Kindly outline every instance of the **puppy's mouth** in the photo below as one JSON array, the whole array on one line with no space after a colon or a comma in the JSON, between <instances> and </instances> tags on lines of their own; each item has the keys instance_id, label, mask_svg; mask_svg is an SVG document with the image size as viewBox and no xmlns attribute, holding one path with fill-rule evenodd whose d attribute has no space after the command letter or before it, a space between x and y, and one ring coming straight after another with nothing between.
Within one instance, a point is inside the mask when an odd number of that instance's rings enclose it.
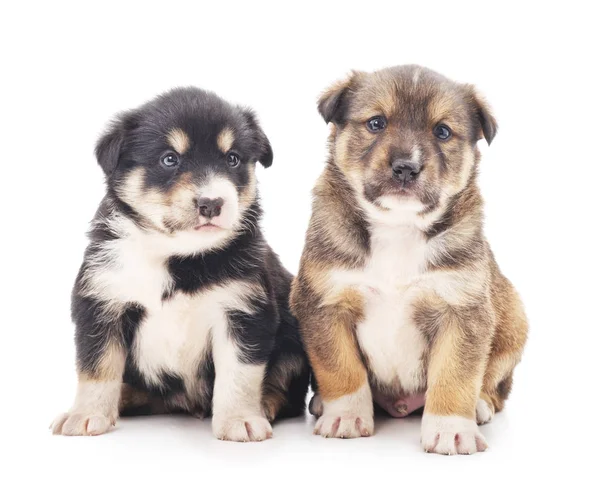
<instances>
[{"instance_id":1,"label":"puppy's mouth","mask_svg":"<svg viewBox=\"0 0 600 482\"><path fill-rule=\"evenodd\" d=\"M384 194L389 195L395 195L399 197L405 197L416 196L415 192L416 190L414 184L403 184L398 186L394 189L389 190Z\"/></svg>"},{"instance_id":2,"label":"puppy's mouth","mask_svg":"<svg viewBox=\"0 0 600 482\"><path fill-rule=\"evenodd\" d=\"M196 225L193 229L195 230L195 231L207 233L208 232L216 232L224 230L224 229L221 225L215 224L211 222L207 222Z\"/></svg>"},{"instance_id":3,"label":"puppy's mouth","mask_svg":"<svg viewBox=\"0 0 600 482\"><path fill-rule=\"evenodd\" d=\"M413 198L418 197L417 195L415 183L409 183L388 182L384 183L368 184L364 186L363 194L365 198L372 203L377 205L380 198L384 196L395 197L401 199Z\"/></svg>"}]
</instances>

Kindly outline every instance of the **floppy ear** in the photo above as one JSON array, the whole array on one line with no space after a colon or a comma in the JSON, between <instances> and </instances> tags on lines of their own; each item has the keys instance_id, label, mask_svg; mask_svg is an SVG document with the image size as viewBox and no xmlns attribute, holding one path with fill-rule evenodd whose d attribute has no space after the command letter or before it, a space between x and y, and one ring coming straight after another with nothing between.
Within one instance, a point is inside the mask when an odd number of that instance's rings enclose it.
<instances>
[{"instance_id":1,"label":"floppy ear","mask_svg":"<svg viewBox=\"0 0 600 482\"><path fill-rule=\"evenodd\" d=\"M117 166L124 141L128 132L134 128L136 124L136 115L132 112L128 112L120 115L111 123L107 131L101 136L96 145L95 149L95 153L98 163L103 170L107 178L113 173Z\"/></svg>"},{"instance_id":2,"label":"floppy ear","mask_svg":"<svg viewBox=\"0 0 600 482\"><path fill-rule=\"evenodd\" d=\"M273 160L273 152L269 141L266 135L260 126L256 117L253 111L249 109L243 109L243 115L252 133L252 137L258 151L258 155L257 160L266 168L271 167Z\"/></svg>"},{"instance_id":3,"label":"floppy ear","mask_svg":"<svg viewBox=\"0 0 600 482\"><path fill-rule=\"evenodd\" d=\"M347 108L348 95L351 87L360 73L353 71L346 79L338 81L332 85L322 93L318 101L318 111L327 123L332 122L336 124L340 124L344 122Z\"/></svg>"},{"instance_id":4,"label":"floppy ear","mask_svg":"<svg viewBox=\"0 0 600 482\"><path fill-rule=\"evenodd\" d=\"M489 146L496 135L498 129L497 122L492 113L489 105L483 96L472 86L468 86L471 98L475 111L475 115L477 116L477 120L480 125L481 130L478 138L480 139L484 137Z\"/></svg>"}]
</instances>

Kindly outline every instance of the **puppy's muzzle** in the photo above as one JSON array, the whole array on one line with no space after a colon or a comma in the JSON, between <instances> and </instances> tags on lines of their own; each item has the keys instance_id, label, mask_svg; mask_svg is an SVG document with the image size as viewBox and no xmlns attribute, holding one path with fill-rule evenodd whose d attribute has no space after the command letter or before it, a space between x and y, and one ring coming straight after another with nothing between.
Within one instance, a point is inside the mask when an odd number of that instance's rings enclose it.
<instances>
[{"instance_id":1,"label":"puppy's muzzle","mask_svg":"<svg viewBox=\"0 0 600 482\"><path fill-rule=\"evenodd\" d=\"M197 202L199 213L202 216L209 219L217 217L221 214L221 209L224 203L224 199L220 197L214 198L202 197L197 200Z\"/></svg>"},{"instance_id":2,"label":"puppy's muzzle","mask_svg":"<svg viewBox=\"0 0 600 482\"><path fill-rule=\"evenodd\" d=\"M391 163L393 177L404 184L409 183L416 180L420 172L421 167L418 163L404 159L396 159Z\"/></svg>"}]
</instances>

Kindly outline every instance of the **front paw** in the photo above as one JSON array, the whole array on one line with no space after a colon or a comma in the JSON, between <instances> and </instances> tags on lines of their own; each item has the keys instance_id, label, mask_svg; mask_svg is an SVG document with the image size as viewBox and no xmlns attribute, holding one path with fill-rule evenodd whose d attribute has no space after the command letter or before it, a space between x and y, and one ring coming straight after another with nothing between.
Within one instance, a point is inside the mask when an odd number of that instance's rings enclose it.
<instances>
[{"instance_id":1,"label":"front paw","mask_svg":"<svg viewBox=\"0 0 600 482\"><path fill-rule=\"evenodd\" d=\"M213 432L216 437L221 440L242 442L255 441L262 441L272 437L272 429L268 420L261 416L231 417L223 418L213 416Z\"/></svg>"},{"instance_id":2,"label":"front paw","mask_svg":"<svg viewBox=\"0 0 600 482\"><path fill-rule=\"evenodd\" d=\"M326 413L317 420L314 431L314 434L329 438L350 438L367 437L372 435L374 430L374 421L372 415L348 414Z\"/></svg>"},{"instance_id":3,"label":"front paw","mask_svg":"<svg viewBox=\"0 0 600 482\"><path fill-rule=\"evenodd\" d=\"M53 434L58 435L75 436L96 435L100 435L108 432L111 427L115 425L116 417L110 417L103 414L92 411L74 411L59 415L53 422L50 427Z\"/></svg>"},{"instance_id":4,"label":"front paw","mask_svg":"<svg viewBox=\"0 0 600 482\"><path fill-rule=\"evenodd\" d=\"M475 421L459 416L441 416L425 414L422 421L421 438L421 442L423 449L427 452L432 452L445 455L466 454L472 454L478 452L484 452L487 448L487 444L484 437L480 432Z\"/></svg>"},{"instance_id":5,"label":"front paw","mask_svg":"<svg viewBox=\"0 0 600 482\"><path fill-rule=\"evenodd\" d=\"M372 435L374 430L373 403L369 384L365 384L355 392L330 401L322 400L320 396L318 401L322 402L322 414L315 424L314 434L329 438L351 438L366 437Z\"/></svg>"},{"instance_id":6,"label":"front paw","mask_svg":"<svg viewBox=\"0 0 600 482\"><path fill-rule=\"evenodd\" d=\"M477 403L476 410L476 416L477 424L481 425L488 423L493 419L494 415L494 409L484 400L480 398Z\"/></svg>"}]
</instances>

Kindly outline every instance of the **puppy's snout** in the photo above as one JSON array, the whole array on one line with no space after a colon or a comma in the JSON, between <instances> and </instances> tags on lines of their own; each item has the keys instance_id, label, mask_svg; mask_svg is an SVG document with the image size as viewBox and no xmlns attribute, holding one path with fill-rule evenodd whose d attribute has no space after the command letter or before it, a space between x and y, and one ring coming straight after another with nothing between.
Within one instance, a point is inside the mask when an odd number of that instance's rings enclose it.
<instances>
[{"instance_id":1,"label":"puppy's snout","mask_svg":"<svg viewBox=\"0 0 600 482\"><path fill-rule=\"evenodd\" d=\"M421 167L418 163L404 159L397 159L392 162L392 169L394 178L401 181L407 182L412 181L416 179L420 172Z\"/></svg>"},{"instance_id":2,"label":"puppy's snout","mask_svg":"<svg viewBox=\"0 0 600 482\"><path fill-rule=\"evenodd\" d=\"M220 197L214 198L202 197L197 200L198 209L201 216L208 218L213 218L219 216L221 213L221 209L224 203L224 199Z\"/></svg>"}]
</instances>

